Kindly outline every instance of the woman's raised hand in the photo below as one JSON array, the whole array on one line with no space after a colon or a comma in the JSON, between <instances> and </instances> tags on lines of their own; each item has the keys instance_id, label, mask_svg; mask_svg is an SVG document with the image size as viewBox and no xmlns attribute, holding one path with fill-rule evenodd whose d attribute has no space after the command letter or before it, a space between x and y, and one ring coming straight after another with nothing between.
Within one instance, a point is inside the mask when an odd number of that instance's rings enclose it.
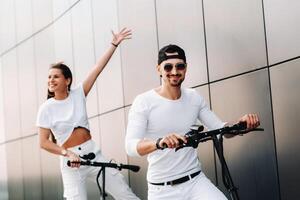
<instances>
[{"instance_id":1,"label":"woman's raised hand","mask_svg":"<svg viewBox=\"0 0 300 200\"><path fill-rule=\"evenodd\" d=\"M127 39L131 39L132 31L130 29L124 28L120 31L121 32L115 33L112 31L113 38L112 40L112 44L116 46L118 46L123 40Z\"/></svg>"}]
</instances>

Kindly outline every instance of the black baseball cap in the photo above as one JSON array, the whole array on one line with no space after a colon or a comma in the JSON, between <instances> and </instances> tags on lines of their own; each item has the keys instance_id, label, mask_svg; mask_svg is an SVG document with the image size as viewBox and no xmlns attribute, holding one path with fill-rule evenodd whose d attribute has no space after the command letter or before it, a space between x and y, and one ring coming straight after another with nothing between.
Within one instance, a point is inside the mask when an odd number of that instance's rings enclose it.
<instances>
[{"instance_id":1,"label":"black baseball cap","mask_svg":"<svg viewBox=\"0 0 300 200\"><path fill-rule=\"evenodd\" d=\"M180 47L176 45L172 44L170 44L168 45L163 47L159 50L158 59L158 64L160 64L164 61L168 59L176 58L181 59L186 63L186 58L184 50ZM168 55L165 53L178 53L175 55Z\"/></svg>"}]
</instances>

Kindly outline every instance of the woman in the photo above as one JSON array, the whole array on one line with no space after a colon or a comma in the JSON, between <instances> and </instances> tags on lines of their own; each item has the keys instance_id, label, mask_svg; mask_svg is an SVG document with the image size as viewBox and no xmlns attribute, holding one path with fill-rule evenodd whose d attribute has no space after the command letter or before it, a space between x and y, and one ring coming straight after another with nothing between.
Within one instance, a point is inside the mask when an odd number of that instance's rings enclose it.
<instances>
[{"instance_id":1,"label":"woman","mask_svg":"<svg viewBox=\"0 0 300 200\"><path fill-rule=\"evenodd\" d=\"M125 28L116 34L112 31L113 37L111 45L103 56L102 56L88 75L86 79L75 88L71 90L72 78L72 74L70 70L66 65L59 63L52 66L49 71L48 82L48 100L41 105L38 113L37 124L40 140L40 146L48 152L60 155L60 162L64 188L64 196L68 200L83 200L87 199L87 195L85 183L87 177L91 177L95 181L99 169L85 166L80 167L80 164L71 164L71 168L67 166L67 161L80 161L80 157L92 152L97 156L93 161L104 162L108 162L101 154L99 149L91 139L86 108L86 97L94 84L97 78L108 62L119 44L126 39L130 39L131 31ZM112 195L116 199L138 199L132 192L121 174L115 169L108 168L106 171L106 191ZM52 133L55 138L51 137ZM50 136L53 140L49 140Z\"/></svg>"}]
</instances>

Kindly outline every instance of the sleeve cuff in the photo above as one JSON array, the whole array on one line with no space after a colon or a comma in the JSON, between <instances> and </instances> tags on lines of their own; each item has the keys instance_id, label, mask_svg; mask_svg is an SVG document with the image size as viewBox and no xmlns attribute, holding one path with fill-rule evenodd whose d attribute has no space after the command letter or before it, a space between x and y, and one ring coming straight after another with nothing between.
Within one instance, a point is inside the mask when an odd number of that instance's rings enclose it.
<instances>
[{"instance_id":1,"label":"sleeve cuff","mask_svg":"<svg viewBox=\"0 0 300 200\"><path fill-rule=\"evenodd\" d=\"M50 129L50 126L49 125L37 124L36 123L36 127L41 128Z\"/></svg>"}]
</instances>

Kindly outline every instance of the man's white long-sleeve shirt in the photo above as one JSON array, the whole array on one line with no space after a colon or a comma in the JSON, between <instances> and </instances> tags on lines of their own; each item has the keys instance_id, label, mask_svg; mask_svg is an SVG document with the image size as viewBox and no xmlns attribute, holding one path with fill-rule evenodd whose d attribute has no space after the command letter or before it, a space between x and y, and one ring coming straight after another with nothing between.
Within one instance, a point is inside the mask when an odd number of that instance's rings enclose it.
<instances>
[{"instance_id":1,"label":"man's white long-sleeve shirt","mask_svg":"<svg viewBox=\"0 0 300 200\"><path fill-rule=\"evenodd\" d=\"M209 129L215 129L223 127L225 123L222 122L209 108L205 102L204 98L201 96L193 89L182 88L180 98L176 100L170 100L159 95L154 89L137 96L134 101L129 112L127 130L125 142L127 154L131 156L139 156L137 149L137 143L144 138L155 140L158 138L163 137L171 133L175 133L183 135L189 131L191 126L197 123L198 120ZM195 172L201 170L201 165L198 159L196 150L192 148L183 148L176 152L172 149L157 150L149 154L148 155L148 164L147 180L153 183L170 181L190 174Z\"/></svg>"}]
</instances>

